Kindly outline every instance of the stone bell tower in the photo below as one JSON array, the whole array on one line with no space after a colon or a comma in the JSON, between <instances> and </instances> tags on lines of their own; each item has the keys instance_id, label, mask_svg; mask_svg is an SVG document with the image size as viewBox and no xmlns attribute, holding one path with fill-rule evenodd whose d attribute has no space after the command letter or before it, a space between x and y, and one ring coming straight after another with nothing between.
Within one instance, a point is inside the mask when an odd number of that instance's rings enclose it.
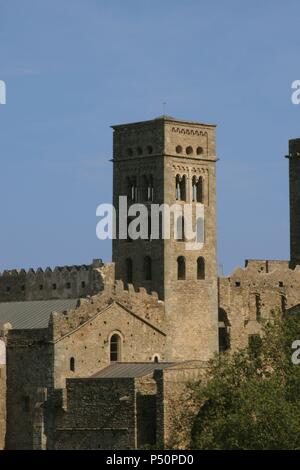
<instances>
[{"instance_id":1,"label":"stone bell tower","mask_svg":"<svg viewBox=\"0 0 300 470\"><path fill-rule=\"evenodd\" d=\"M167 342L166 355L167 360L207 360L218 348L218 323L216 237L216 186L215 169L216 165L215 126L196 122L180 121L168 116L162 116L154 120L114 126L113 162L114 166L113 191L113 200L117 215L117 237L113 242L113 258L116 268L116 279L122 279L125 284L131 283L136 287L144 287L149 291L156 291L165 304ZM171 206L176 203L181 206L189 204L193 207L202 204L204 209L204 229L203 244L198 248L190 249L184 235L184 227L180 237L174 238L174 218L171 218L171 239L152 239L151 234L152 229L150 222L147 239L119 239L118 217L120 208L118 198L122 195L127 197L129 207L135 203L143 204L150 208L153 204L164 204Z\"/></svg>"}]
</instances>

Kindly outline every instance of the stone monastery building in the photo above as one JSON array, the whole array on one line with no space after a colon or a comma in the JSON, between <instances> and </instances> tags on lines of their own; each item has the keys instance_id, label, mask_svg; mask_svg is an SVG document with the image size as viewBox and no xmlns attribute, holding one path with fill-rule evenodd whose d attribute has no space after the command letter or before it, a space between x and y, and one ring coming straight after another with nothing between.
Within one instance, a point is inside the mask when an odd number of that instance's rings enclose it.
<instances>
[{"instance_id":1,"label":"stone monastery building","mask_svg":"<svg viewBox=\"0 0 300 470\"><path fill-rule=\"evenodd\" d=\"M151 229L147 240L113 239L113 263L107 264L95 259L90 265L61 267L25 271L18 269L2 272L0 281L0 449L131 449L167 444L172 438L172 424L183 398L186 383L204 375L207 361L218 351L233 350L246 346L260 331L262 318L268 317L273 308L288 309L300 304L300 139L290 140L289 145L290 214L291 250L290 260L246 260L244 268L237 268L230 277L218 277L216 249L216 146L214 125L178 120L167 115L149 121L113 126L113 202L118 214L120 195L128 196L130 203L157 204L204 204L204 246L198 250L188 250L184 239L151 239Z\"/></svg>"}]
</instances>

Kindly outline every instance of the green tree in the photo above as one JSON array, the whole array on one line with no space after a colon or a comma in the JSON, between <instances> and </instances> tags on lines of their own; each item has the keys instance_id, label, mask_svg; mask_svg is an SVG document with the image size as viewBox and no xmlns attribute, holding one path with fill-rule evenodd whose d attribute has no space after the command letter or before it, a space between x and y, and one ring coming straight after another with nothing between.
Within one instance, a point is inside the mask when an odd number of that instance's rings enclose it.
<instances>
[{"instance_id":1,"label":"green tree","mask_svg":"<svg viewBox=\"0 0 300 470\"><path fill-rule=\"evenodd\" d=\"M248 450L261 449L300 449L300 365L294 365L291 359L293 351L292 344L295 340L300 339L300 318L296 315L286 315L282 317L280 312L272 313L272 318L263 324L263 334L257 341L253 341L249 347L232 354L224 353L217 356L210 361L206 380L191 386L193 398L198 405L199 412L194 420L191 441L191 447L195 449L244 449Z\"/></svg>"}]
</instances>

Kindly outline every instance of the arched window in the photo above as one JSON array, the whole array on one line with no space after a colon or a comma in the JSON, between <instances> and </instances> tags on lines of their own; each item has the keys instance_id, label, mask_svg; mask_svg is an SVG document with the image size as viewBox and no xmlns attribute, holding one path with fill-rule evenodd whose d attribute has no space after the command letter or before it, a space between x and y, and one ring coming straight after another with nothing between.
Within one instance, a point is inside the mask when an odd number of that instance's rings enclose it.
<instances>
[{"instance_id":1,"label":"arched window","mask_svg":"<svg viewBox=\"0 0 300 470\"><path fill-rule=\"evenodd\" d=\"M203 181L202 177L197 178L195 175L192 180L192 198L193 202L196 202L203 203Z\"/></svg>"},{"instance_id":2,"label":"arched window","mask_svg":"<svg viewBox=\"0 0 300 470\"><path fill-rule=\"evenodd\" d=\"M186 201L186 177L184 174L183 176L177 175L175 179L175 194L176 200Z\"/></svg>"},{"instance_id":3,"label":"arched window","mask_svg":"<svg viewBox=\"0 0 300 470\"><path fill-rule=\"evenodd\" d=\"M75 359L76 358L72 357L70 359L70 371L75 372Z\"/></svg>"},{"instance_id":4,"label":"arched window","mask_svg":"<svg viewBox=\"0 0 300 470\"><path fill-rule=\"evenodd\" d=\"M186 272L185 259L183 256L179 256L177 260L177 279L180 280L185 280L186 276Z\"/></svg>"},{"instance_id":5,"label":"arched window","mask_svg":"<svg viewBox=\"0 0 300 470\"><path fill-rule=\"evenodd\" d=\"M203 257L199 257L197 260L197 279L200 280L204 280L205 278L205 261Z\"/></svg>"},{"instance_id":6,"label":"arched window","mask_svg":"<svg viewBox=\"0 0 300 470\"><path fill-rule=\"evenodd\" d=\"M131 258L127 258L126 261L126 277L127 283L132 283L133 281L133 265L132 260Z\"/></svg>"},{"instance_id":7,"label":"arched window","mask_svg":"<svg viewBox=\"0 0 300 470\"><path fill-rule=\"evenodd\" d=\"M176 239L180 241L184 241L185 239L185 231L184 216L178 216L176 220Z\"/></svg>"},{"instance_id":8,"label":"arched window","mask_svg":"<svg viewBox=\"0 0 300 470\"><path fill-rule=\"evenodd\" d=\"M132 202L137 201L137 192L138 194L137 187L137 179L134 175L133 177L128 177L127 180L127 196L129 200L130 201Z\"/></svg>"},{"instance_id":9,"label":"arched window","mask_svg":"<svg viewBox=\"0 0 300 470\"><path fill-rule=\"evenodd\" d=\"M119 334L116 333L112 335L110 339L110 361L112 362L116 362L121 360L121 338Z\"/></svg>"},{"instance_id":10,"label":"arched window","mask_svg":"<svg viewBox=\"0 0 300 470\"><path fill-rule=\"evenodd\" d=\"M155 363L159 363L159 359L160 359L158 354L155 354L153 357L153 362Z\"/></svg>"},{"instance_id":11,"label":"arched window","mask_svg":"<svg viewBox=\"0 0 300 470\"><path fill-rule=\"evenodd\" d=\"M144 259L144 279L147 280L152 280L152 261L150 256L146 256Z\"/></svg>"}]
</instances>

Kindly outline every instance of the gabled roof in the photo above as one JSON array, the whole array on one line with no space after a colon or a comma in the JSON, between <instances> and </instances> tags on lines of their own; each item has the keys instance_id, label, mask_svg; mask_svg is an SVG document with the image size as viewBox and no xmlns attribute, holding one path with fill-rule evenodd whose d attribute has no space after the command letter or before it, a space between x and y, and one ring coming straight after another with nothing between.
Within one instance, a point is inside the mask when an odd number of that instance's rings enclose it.
<instances>
[{"instance_id":1,"label":"gabled roof","mask_svg":"<svg viewBox=\"0 0 300 470\"><path fill-rule=\"evenodd\" d=\"M47 328L51 312L55 311L57 312L61 312L76 308L79 299L64 299L62 300L25 301L0 303L0 329L3 324L8 322L12 324L13 329L32 329Z\"/></svg>"},{"instance_id":2,"label":"gabled roof","mask_svg":"<svg viewBox=\"0 0 300 470\"><path fill-rule=\"evenodd\" d=\"M90 377L93 378L136 378L144 376L152 373L156 370L160 370L168 368L177 364L174 362L163 362L159 363L151 362L121 363L117 362L101 370L95 374Z\"/></svg>"}]
</instances>

